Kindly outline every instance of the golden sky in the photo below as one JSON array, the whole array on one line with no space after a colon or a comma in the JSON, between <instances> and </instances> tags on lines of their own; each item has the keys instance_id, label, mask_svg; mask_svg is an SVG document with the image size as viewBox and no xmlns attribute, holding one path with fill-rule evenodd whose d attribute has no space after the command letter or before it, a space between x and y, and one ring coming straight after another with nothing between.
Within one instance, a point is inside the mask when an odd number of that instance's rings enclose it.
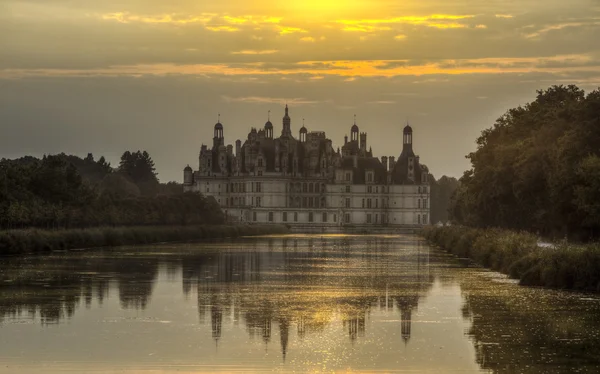
<instances>
[{"instance_id":1,"label":"golden sky","mask_svg":"<svg viewBox=\"0 0 600 374\"><path fill-rule=\"evenodd\" d=\"M0 157L60 152L105 154L115 161L122 150L144 148L154 157L162 180L179 180L183 165L196 165L200 143L211 143L212 127L220 111L227 142L245 138L250 126L263 127L269 109L277 132L281 129L282 104L289 102L293 131L300 127L303 117L309 130L325 130L336 146L342 143L356 113L360 130L369 132L369 142L377 156L398 155L401 130L407 118L415 130L415 149L434 174L459 176L469 166L463 156L474 148L474 138L507 109L535 98L535 90L554 84L577 84L589 91L600 86L600 2L594 0L546 1L454 0L357 0L259 1L151 0L0 0L0 104L0 121L3 133L0 139Z\"/></svg>"}]
</instances>

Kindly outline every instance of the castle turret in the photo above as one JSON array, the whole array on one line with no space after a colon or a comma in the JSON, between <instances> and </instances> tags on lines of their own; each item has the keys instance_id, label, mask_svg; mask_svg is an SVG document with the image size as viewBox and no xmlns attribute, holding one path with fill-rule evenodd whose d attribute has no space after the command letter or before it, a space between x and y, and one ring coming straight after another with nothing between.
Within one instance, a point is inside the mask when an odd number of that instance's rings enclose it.
<instances>
[{"instance_id":1,"label":"castle turret","mask_svg":"<svg viewBox=\"0 0 600 374\"><path fill-rule=\"evenodd\" d=\"M282 134L281 132L282 137L290 137L292 136L291 129L291 119L289 116L287 103L285 109L285 114L283 118L283 123Z\"/></svg>"},{"instance_id":2,"label":"castle turret","mask_svg":"<svg viewBox=\"0 0 600 374\"><path fill-rule=\"evenodd\" d=\"M193 170L188 164L184 170L184 185L189 186L191 186L193 183Z\"/></svg>"}]
</instances>

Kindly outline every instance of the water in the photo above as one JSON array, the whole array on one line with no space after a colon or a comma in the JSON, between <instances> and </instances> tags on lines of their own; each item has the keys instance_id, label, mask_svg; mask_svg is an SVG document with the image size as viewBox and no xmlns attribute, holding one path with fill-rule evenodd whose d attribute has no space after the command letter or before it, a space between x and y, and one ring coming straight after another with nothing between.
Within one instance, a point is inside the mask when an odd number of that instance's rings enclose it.
<instances>
[{"instance_id":1,"label":"water","mask_svg":"<svg viewBox=\"0 0 600 374\"><path fill-rule=\"evenodd\" d=\"M62 253L0 260L0 373L61 373L65 372L154 373L305 371L319 372L348 371L431 373L449 372L540 373L600 372L600 296L520 287L501 275L473 267L429 246L415 236L337 236L333 235L254 238L198 244L162 245Z\"/></svg>"}]
</instances>

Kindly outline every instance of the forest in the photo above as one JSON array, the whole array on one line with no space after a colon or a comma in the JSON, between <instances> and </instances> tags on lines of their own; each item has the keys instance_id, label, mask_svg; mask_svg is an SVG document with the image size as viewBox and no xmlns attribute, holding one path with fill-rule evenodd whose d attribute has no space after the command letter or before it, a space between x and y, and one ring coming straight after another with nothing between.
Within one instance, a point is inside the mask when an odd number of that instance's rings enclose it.
<instances>
[{"instance_id":1,"label":"forest","mask_svg":"<svg viewBox=\"0 0 600 374\"><path fill-rule=\"evenodd\" d=\"M45 156L41 159L28 156L14 160L0 159L0 228L7 229L34 228L50 229L63 228L82 228L106 226L186 225L213 224L224 223L225 218L215 200L193 193L183 193L182 185L172 182L164 184L159 183L152 158L146 151L127 152L122 155L118 168L113 168L102 156L96 161L91 153L83 159L76 156L62 154Z\"/></svg>"},{"instance_id":2,"label":"forest","mask_svg":"<svg viewBox=\"0 0 600 374\"><path fill-rule=\"evenodd\" d=\"M600 234L600 89L587 94L576 85L552 87L538 91L536 99L526 105L508 110L492 127L484 130L476 142L478 148L467 156L473 167L462 176L450 209L450 218L455 222L474 227L492 227L529 231L546 237L582 241L597 239Z\"/></svg>"}]
</instances>

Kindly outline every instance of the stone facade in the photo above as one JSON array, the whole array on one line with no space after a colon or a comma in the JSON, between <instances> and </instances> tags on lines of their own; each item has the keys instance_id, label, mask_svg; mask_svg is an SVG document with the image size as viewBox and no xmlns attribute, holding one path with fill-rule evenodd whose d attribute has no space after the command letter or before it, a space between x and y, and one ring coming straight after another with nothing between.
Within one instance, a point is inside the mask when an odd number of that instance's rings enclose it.
<instances>
[{"instance_id":1,"label":"stone facade","mask_svg":"<svg viewBox=\"0 0 600 374\"><path fill-rule=\"evenodd\" d=\"M275 139L273 125L269 120L261 130L252 128L244 143L237 139L235 146L225 145L223 125L219 122L214 126L213 147L201 146L198 171L194 171L189 166L184 169L184 190L197 192L214 197L232 221L255 223L274 223L302 227L336 228L340 226L366 227L383 226L417 226L429 224L429 210L430 193L427 167L421 164L412 147L413 129L408 125L404 128L402 152L399 157L374 157L371 148L367 149L367 133L360 133L356 123L352 126L350 140L346 135L343 147L334 150L332 142L322 131L309 131L303 126L300 130L297 139L292 135L290 113L286 104L281 135Z\"/></svg>"}]
</instances>

